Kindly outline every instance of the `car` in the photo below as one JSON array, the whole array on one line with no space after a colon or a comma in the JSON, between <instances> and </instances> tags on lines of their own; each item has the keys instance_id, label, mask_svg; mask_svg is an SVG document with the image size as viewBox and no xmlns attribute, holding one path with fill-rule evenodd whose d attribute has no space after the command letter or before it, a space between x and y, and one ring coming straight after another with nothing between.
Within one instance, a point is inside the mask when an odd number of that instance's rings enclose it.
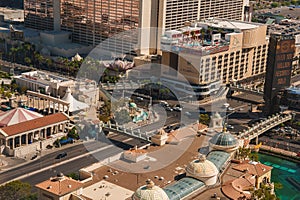
<instances>
[{"instance_id":1,"label":"car","mask_svg":"<svg viewBox=\"0 0 300 200\"><path fill-rule=\"evenodd\" d=\"M234 129L234 126L228 124L226 127L228 128L226 129Z\"/></svg>"},{"instance_id":2,"label":"car","mask_svg":"<svg viewBox=\"0 0 300 200\"><path fill-rule=\"evenodd\" d=\"M145 100L141 97L136 97L137 100L141 101Z\"/></svg>"},{"instance_id":3,"label":"car","mask_svg":"<svg viewBox=\"0 0 300 200\"><path fill-rule=\"evenodd\" d=\"M163 106L169 106L168 102L164 101L160 101L160 104Z\"/></svg>"},{"instance_id":4,"label":"car","mask_svg":"<svg viewBox=\"0 0 300 200\"><path fill-rule=\"evenodd\" d=\"M176 124L173 126L173 130L178 130L181 126L181 124Z\"/></svg>"},{"instance_id":5,"label":"car","mask_svg":"<svg viewBox=\"0 0 300 200\"><path fill-rule=\"evenodd\" d=\"M68 155L66 154L68 153L64 152L59 154L56 156L56 159L60 159L66 157Z\"/></svg>"},{"instance_id":6,"label":"car","mask_svg":"<svg viewBox=\"0 0 300 200\"><path fill-rule=\"evenodd\" d=\"M182 107L179 105L175 105L173 108L174 111L178 111L178 112L182 111Z\"/></svg>"},{"instance_id":7,"label":"car","mask_svg":"<svg viewBox=\"0 0 300 200\"><path fill-rule=\"evenodd\" d=\"M205 114L206 112L207 111L203 108L199 107L199 113L201 114Z\"/></svg>"},{"instance_id":8,"label":"car","mask_svg":"<svg viewBox=\"0 0 300 200\"><path fill-rule=\"evenodd\" d=\"M164 108L168 111L171 111L172 113L173 109L171 107L168 107Z\"/></svg>"},{"instance_id":9,"label":"car","mask_svg":"<svg viewBox=\"0 0 300 200\"><path fill-rule=\"evenodd\" d=\"M234 111L235 109L231 107L228 107L229 112L230 111Z\"/></svg>"},{"instance_id":10,"label":"car","mask_svg":"<svg viewBox=\"0 0 300 200\"><path fill-rule=\"evenodd\" d=\"M183 113L187 116L191 116L193 115L189 112L188 112Z\"/></svg>"},{"instance_id":11,"label":"car","mask_svg":"<svg viewBox=\"0 0 300 200\"><path fill-rule=\"evenodd\" d=\"M173 129L172 130L172 126L168 125L170 126L165 127L164 130L166 133L170 133Z\"/></svg>"}]
</instances>

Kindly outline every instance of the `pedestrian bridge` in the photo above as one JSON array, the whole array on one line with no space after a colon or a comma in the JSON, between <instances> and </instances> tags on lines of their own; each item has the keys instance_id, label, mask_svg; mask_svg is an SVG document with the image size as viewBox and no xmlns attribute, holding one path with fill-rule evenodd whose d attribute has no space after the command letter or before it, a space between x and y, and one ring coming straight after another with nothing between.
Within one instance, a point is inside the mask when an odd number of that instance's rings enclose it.
<instances>
[{"instance_id":1,"label":"pedestrian bridge","mask_svg":"<svg viewBox=\"0 0 300 200\"><path fill-rule=\"evenodd\" d=\"M131 81L125 82L126 81L122 82L121 81L117 83L100 83L100 88L103 88L105 90L128 90L141 88L147 83L143 82L135 82Z\"/></svg>"},{"instance_id":2,"label":"pedestrian bridge","mask_svg":"<svg viewBox=\"0 0 300 200\"><path fill-rule=\"evenodd\" d=\"M122 134L128 135L128 136L139 139L149 142L151 142L151 137L156 134L157 134L157 131L145 132L141 132L140 129L136 129L134 130L131 128L125 128L125 126L117 125L119 124L105 123L107 124L102 124L102 130L106 131L115 132Z\"/></svg>"},{"instance_id":3,"label":"pedestrian bridge","mask_svg":"<svg viewBox=\"0 0 300 200\"><path fill-rule=\"evenodd\" d=\"M239 85L233 85L235 86L230 86L230 88L231 90L245 93L256 95L263 95L264 93L264 92L261 88L261 90L257 88L249 87L251 86Z\"/></svg>"},{"instance_id":4,"label":"pedestrian bridge","mask_svg":"<svg viewBox=\"0 0 300 200\"><path fill-rule=\"evenodd\" d=\"M247 129L246 129L241 132L239 132L238 138L241 139L247 139L251 140L255 138L258 138L258 136L271 129L279 125L292 119L293 117L293 113L278 113L271 116L270 116L265 120L261 120L260 124L259 122L255 124Z\"/></svg>"}]
</instances>

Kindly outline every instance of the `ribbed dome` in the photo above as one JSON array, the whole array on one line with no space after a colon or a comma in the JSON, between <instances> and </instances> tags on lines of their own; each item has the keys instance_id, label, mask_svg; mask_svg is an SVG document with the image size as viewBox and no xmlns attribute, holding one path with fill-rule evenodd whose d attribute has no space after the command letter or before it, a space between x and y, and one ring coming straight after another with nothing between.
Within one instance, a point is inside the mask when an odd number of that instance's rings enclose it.
<instances>
[{"instance_id":1,"label":"ribbed dome","mask_svg":"<svg viewBox=\"0 0 300 200\"><path fill-rule=\"evenodd\" d=\"M238 143L237 139L232 135L228 132L221 132L223 133L219 133L215 135L214 135L210 141L211 144L221 146L226 146L224 147L229 146L227 147L232 146L236 146Z\"/></svg>"},{"instance_id":2,"label":"ribbed dome","mask_svg":"<svg viewBox=\"0 0 300 200\"><path fill-rule=\"evenodd\" d=\"M191 162L190 162L186 169L187 173L196 177L202 178L215 176L218 174L218 170L214 164L211 161L207 160L206 159L205 155L200 154L199 157L200 158L195 160Z\"/></svg>"},{"instance_id":3,"label":"ribbed dome","mask_svg":"<svg viewBox=\"0 0 300 200\"><path fill-rule=\"evenodd\" d=\"M169 198L165 192L164 190L159 187L154 185L154 184L151 180L147 180L146 183L148 185L143 186L136 190L136 191L132 197L133 200L169 200Z\"/></svg>"}]
</instances>

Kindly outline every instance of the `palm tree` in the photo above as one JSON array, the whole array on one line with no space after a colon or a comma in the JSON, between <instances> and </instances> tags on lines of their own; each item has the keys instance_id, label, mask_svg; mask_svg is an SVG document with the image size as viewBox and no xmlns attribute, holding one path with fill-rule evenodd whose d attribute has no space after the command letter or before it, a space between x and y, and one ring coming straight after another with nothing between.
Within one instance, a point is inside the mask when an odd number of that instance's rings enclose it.
<instances>
[{"instance_id":1,"label":"palm tree","mask_svg":"<svg viewBox=\"0 0 300 200\"><path fill-rule=\"evenodd\" d=\"M14 62L16 61L16 55L18 51L18 48L13 47L11 48L10 49L9 55L11 56L11 61Z\"/></svg>"}]
</instances>

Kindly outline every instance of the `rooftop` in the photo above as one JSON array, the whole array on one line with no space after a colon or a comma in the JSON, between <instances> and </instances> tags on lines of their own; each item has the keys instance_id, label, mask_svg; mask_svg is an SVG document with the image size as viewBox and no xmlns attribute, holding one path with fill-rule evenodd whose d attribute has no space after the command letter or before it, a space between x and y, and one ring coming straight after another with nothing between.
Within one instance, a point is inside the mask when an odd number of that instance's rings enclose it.
<instances>
[{"instance_id":1,"label":"rooftop","mask_svg":"<svg viewBox=\"0 0 300 200\"><path fill-rule=\"evenodd\" d=\"M251 161L247 160L249 161L245 161L241 164L234 166L233 169L240 171L245 171L249 174L254 175L260 176L259 177L272 170L272 167L268 166L258 162Z\"/></svg>"},{"instance_id":2,"label":"rooftop","mask_svg":"<svg viewBox=\"0 0 300 200\"><path fill-rule=\"evenodd\" d=\"M199 22L199 23L208 25L208 26L216 28L222 28L231 29L244 30L253 29L258 27L262 25L260 25L256 23L246 22L241 21L231 20L216 18L211 18L204 20Z\"/></svg>"},{"instance_id":3,"label":"rooftop","mask_svg":"<svg viewBox=\"0 0 300 200\"><path fill-rule=\"evenodd\" d=\"M68 177L63 176L63 177L58 176L58 177L51 178L34 186L36 186L36 187L49 192L56 195L61 196L72 192L83 187L83 183L80 182Z\"/></svg>"},{"instance_id":4,"label":"rooftop","mask_svg":"<svg viewBox=\"0 0 300 200\"><path fill-rule=\"evenodd\" d=\"M22 122L20 123L5 127L0 129L0 132L6 136L11 136L26 132L32 130L40 128L53 124L65 121L69 119L68 116L63 113L57 113L55 114L54 114L46 116L31 120Z\"/></svg>"}]
</instances>

